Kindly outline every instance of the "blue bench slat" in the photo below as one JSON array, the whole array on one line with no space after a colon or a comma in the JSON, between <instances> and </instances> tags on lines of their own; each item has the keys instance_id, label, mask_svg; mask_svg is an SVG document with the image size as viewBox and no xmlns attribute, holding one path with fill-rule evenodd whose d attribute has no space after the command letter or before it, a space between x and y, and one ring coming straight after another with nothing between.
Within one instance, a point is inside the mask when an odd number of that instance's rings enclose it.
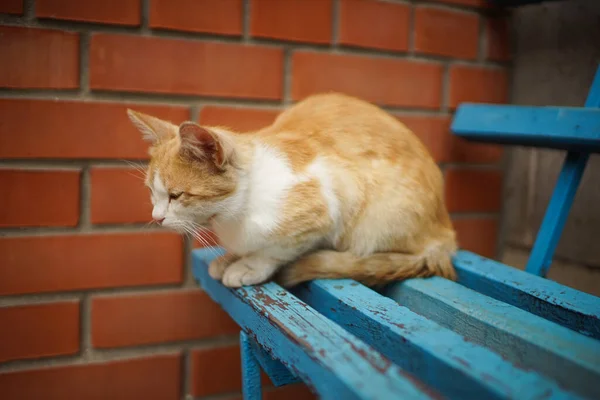
<instances>
[{"instance_id":1,"label":"blue bench slat","mask_svg":"<svg viewBox=\"0 0 600 400\"><path fill-rule=\"evenodd\" d=\"M250 347L261 367L270 378L275 387L278 387L293 383L299 382L301 380L294 375L279 361L275 360L264 351L256 341L249 337L245 340L250 343ZM246 334L242 332L242 336L247 336Z\"/></svg>"},{"instance_id":2,"label":"blue bench slat","mask_svg":"<svg viewBox=\"0 0 600 400\"><path fill-rule=\"evenodd\" d=\"M537 107L463 103L457 109L451 128L455 135L478 141L517 145L536 146L588 152L600 152L600 108Z\"/></svg>"},{"instance_id":3,"label":"blue bench slat","mask_svg":"<svg viewBox=\"0 0 600 400\"><path fill-rule=\"evenodd\" d=\"M555 380L565 388L593 398L600 398L600 341L582 335L560 325L484 295L445 279L440 278L416 279L392 284L381 292L413 311L430 319L464 336L475 343L488 347L521 366L534 369Z\"/></svg>"},{"instance_id":4,"label":"blue bench slat","mask_svg":"<svg viewBox=\"0 0 600 400\"><path fill-rule=\"evenodd\" d=\"M222 306L236 322L274 358L280 361L316 391L324 399L369 399L392 398L427 399L431 398L415 379L368 346L274 283L231 290L209 277L207 264L215 257L215 248L193 250L193 272L211 298Z\"/></svg>"},{"instance_id":5,"label":"blue bench slat","mask_svg":"<svg viewBox=\"0 0 600 400\"><path fill-rule=\"evenodd\" d=\"M418 377L427 384L434 387L447 396L458 399L498 399L579 398L576 394L563 390L553 381L535 372L518 368L490 350L465 340L462 336L401 306L391 299L383 296L351 280L317 280L298 287L294 292L303 300L319 311L383 353L391 360Z\"/></svg>"},{"instance_id":6,"label":"blue bench slat","mask_svg":"<svg viewBox=\"0 0 600 400\"><path fill-rule=\"evenodd\" d=\"M478 292L512 305L574 330L585 335L600 339L600 298L572 289L554 282L502 264L467 251L459 251L454 258L453 262L457 271L459 283Z\"/></svg>"},{"instance_id":7,"label":"blue bench slat","mask_svg":"<svg viewBox=\"0 0 600 400\"><path fill-rule=\"evenodd\" d=\"M260 364L252 347L252 339L247 336L244 332L241 332L240 337L241 362L242 364L242 379L243 383L242 387L244 399L247 400L257 400L262 398L262 388Z\"/></svg>"}]
</instances>

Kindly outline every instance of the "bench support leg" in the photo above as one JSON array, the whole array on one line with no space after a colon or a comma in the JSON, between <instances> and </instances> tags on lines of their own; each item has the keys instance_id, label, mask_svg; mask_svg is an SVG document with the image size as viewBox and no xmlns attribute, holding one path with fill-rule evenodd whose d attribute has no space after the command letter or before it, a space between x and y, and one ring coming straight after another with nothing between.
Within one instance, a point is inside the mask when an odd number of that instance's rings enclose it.
<instances>
[{"instance_id":1,"label":"bench support leg","mask_svg":"<svg viewBox=\"0 0 600 400\"><path fill-rule=\"evenodd\" d=\"M532 274L545 277L552 262L553 255L557 246L581 179L583 174L589 157L589 153L568 152L542 223L529 259L526 267L526 271Z\"/></svg>"},{"instance_id":2,"label":"bench support leg","mask_svg":"<svg viewBox=\"0 0 600 400\"><path fill-rule=\"evenodd\" d=\"M240 334L240 343L242 367L242 391L244 400L258 400L262 399L261 374L260 366L252 348L251 340L243 330Z\"/></svg>"}]
</instances>

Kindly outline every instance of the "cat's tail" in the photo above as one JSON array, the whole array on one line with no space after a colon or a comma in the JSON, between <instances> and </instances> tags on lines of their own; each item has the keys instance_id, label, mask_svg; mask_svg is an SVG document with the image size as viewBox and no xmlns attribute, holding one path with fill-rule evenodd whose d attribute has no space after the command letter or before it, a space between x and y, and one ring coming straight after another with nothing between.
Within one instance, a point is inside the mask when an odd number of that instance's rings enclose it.
<instances>
[{"instance_id":1,"label":"cat's tail","mask_svg":"<svg viewBox=\"0 0 600 400\"><path fill-rule=\"evenodd\" d=\"M419 254L408 254L388 252L377 253L364 257L359 257L349 252L339 252L331 250L319 250L308 254L300 258L290 265L283 267L276 277L276 281L284 287L290 287L308 280L317 279L335 279L346 278L356 280L368 286L376 286L385 284L389 282L419 277L440 276L452 280L456 279L456 273L451 261L452 256L456 250L456 243L453 238L434 242Z\"/></svg>"}]
</instances>

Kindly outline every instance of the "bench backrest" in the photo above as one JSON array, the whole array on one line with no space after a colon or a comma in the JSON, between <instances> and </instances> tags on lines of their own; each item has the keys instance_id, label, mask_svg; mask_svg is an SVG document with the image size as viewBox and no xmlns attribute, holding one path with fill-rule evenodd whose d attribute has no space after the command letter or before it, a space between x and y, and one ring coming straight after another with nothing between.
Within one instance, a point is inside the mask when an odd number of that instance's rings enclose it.
<instances>
[{"instance_id":1,"label":"bench backrest","mask_svg":"<svg viewBox=\"0 0 600 400\"><path fill-rule=\"evenodd\" d=\"M530 146L563 149L568 151L526 268L529 273L545 277L551 264L554 253L591 152L600 153L600 66L591 85L584 108L568 107L539 107L474 104L462 104L457 110L451 129L456 135L471 140L503 144Z\"/></svg>"}]
</instances>

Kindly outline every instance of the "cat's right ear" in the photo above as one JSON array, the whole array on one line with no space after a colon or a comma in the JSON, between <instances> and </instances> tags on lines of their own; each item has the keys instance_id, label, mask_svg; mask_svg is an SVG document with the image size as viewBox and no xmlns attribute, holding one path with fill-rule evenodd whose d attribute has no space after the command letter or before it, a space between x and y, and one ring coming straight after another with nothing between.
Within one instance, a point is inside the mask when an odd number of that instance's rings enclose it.
<instances>
[{"instance_id":1,"label":"cat's right ear","mask_svg":"<svg viewBox=\"0 0 600 400\"><path fill-rule=\"evenodd\" d=\"M177 133L177 127L171 123L143 113L127 109L127 113L129 118L142 134L144 140L154 143L160 139Z\"/></svg>"}]
</instances>

